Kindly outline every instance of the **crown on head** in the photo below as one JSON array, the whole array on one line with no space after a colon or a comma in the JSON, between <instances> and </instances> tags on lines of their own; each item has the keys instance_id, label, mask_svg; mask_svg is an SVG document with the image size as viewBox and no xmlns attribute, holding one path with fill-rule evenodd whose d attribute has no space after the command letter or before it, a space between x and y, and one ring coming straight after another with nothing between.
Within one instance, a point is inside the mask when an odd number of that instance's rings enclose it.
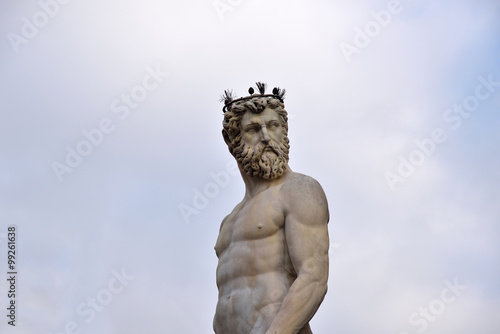
<instances>
[{"instance_id":1,"label":"crown on head","mask_svg":"<svg viewBox=\"0 0 500 334\"><path fill-rule=\"evenodd\" d=\"M225 90L223 95L221 95L220 102L224 102L223 112L225 113L228 109L227 108L231 106L231 104L251 99L255 97L269 97L277 99L283 103L284 98L286 90L278 87L273 88L272 94L266 94L265 91L267 87L267 83L257 82L255 83L260 94L255 94L254 95L255 91L253 87L249 87L248 91L250 95L245 97L238 98L237 99L232 90Z\"/></svg>"}]
</instances>

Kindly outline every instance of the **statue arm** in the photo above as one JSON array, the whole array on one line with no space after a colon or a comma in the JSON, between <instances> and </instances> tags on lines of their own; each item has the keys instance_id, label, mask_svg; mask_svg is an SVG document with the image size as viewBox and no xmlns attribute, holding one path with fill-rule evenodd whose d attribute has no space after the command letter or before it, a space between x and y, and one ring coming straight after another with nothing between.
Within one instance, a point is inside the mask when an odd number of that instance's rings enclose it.
<instances>
[{"instance_id":1,"label":"statue arm","mask_svg":"<svg viewBox=\"0 0 500 334\"><path fill-rule=\"evenodd\" d=\"M329 218L328 207L326 197L321 187L317 181L307 176L298 181L294 181L290 189L284 189L286 197L288 201L285 220L285 234L289 255L297 275L282 303L280 310L274 319L266 334L296 334L308 323L315 313L323 300L327 290L328 271L329 263L328 255L329 241L327 225Z\"/></svg>"}]
</instances>

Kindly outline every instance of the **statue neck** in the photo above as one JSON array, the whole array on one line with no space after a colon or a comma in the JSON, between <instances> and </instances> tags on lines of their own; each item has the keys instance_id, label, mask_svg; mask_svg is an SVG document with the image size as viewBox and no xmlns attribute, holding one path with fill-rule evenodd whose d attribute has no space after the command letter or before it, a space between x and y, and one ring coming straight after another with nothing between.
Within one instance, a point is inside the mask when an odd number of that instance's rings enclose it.
<instances>
[{"instance_id":1,"label":"statue neck","mask_svg":"<svg viewBox=\"0 0 500 334\"><path fill-rule=\"evenodd\" d=\"M278 184L282 183L283 179L292 171L287 163L283 174L279 177L274 179L266 179L256 176L249 176L243 171L239 167L243 180L245 184L246 191L245 192L245 199L249 199L253 197L259 193L269 188Z\"/></svg>"}]
</instances>

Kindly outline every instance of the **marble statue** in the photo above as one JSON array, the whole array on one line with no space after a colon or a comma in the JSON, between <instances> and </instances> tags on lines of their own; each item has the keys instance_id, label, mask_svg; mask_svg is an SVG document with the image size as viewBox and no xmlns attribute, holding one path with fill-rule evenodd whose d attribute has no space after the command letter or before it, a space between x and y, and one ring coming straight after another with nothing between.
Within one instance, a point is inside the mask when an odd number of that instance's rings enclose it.
<instances>
[{"instance_id":1,"label":"marble statue","mask_svg":"<svg viewBox=\"0 0 500 334\"><path fill-rule=\"evenodd\" d=\"M230 152L237 161L246 189L244 198L222 222L215 248L218 259L216 278L219 294L213 324L215 334L301 334L312 333L309 323L326 295L329 269L329 239L327 225L329 218L327 199L319 183L311 177L292 171L288 165L289 140L288 135L288 120L283 101L285 90L274 88L272 94L265 94L266 84L257 83L258 93L251 88L247 97L235 99L231 91L226 91L222 99L225 103L222 134Z\"/></svg>"}]
</instances>

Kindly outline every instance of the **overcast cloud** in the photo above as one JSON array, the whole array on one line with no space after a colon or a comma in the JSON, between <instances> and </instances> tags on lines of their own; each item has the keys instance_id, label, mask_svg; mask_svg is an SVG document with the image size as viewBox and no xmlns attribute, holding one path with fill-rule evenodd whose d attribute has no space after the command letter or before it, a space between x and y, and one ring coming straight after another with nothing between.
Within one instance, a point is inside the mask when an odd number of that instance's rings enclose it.
<instances>
[{"instance_id":1,"label":"overcast cloud","mask_svg":"<svg viewBox=\"0 0 500 334\"><path fill-rule=\"evenodd\" d=\"M9 281L0 279L0 332L21 334L96 333L212 333L212 320L217 300L215 243L221 221L243 197L244 187L221 135L222 107L218 99L225 89L232 89L242 97L257 80L287 89L285 104L289 115L290 165L293 170L315 177L323 186L330 204L331 267L328 294L310 325L315 333L392 334L497 334L500 330L500 194L500 155L500 3L495 0L463 1L398 0L314 1L282 0L102 1L32 0L0 3L0 276L7 277L7 226L17 225L17 264L16 328L7 323Z\"/></svg>"}]
</instances>

